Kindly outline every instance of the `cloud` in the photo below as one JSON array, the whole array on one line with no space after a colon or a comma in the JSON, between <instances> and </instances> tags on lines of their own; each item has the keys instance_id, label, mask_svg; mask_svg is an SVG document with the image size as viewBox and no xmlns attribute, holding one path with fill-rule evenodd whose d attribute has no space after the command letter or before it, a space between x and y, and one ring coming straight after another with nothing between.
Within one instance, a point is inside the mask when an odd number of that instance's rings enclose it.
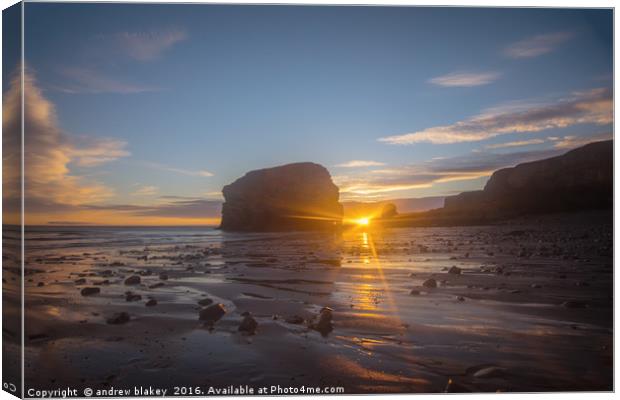
<instances>
[{"instance_id":1,"label":"cloud","mask_svg":"<svg viewBox=\"0 0 620 400\"><path fill-rule=\"evenodd\" d=\"M510 142L494 144L486 145L485 148L488 149L496 149L503 148L520 147L545 143L545 139L531 139L527 140L515 141Z\"/></svg>"},{"instance_id":2,"label":"cloud","mask_svg":"<svg viewBox=\"0 0 620 400\"><path fill-rule=\"evenodd\" d=\"M598 141L609 140L613 139L613 134L610 132L584 136L575 136L577 135L558 137L549 137L548 139L553 142L554 142L553 147L560 149L570 149L579 147L589 143Z\"/></svg>"},{"instance_id":3,"label":"cloud","mask_svg":"<svg viewBox=\"0 0 620 400\"><path fill-rule=\"evenodd\" d=\"M187 39L188 35L186 31L181 29L169 29L162 31L122 32L105 35L99 35L98 37L104 47L110 47L119 51L133 59L139 61L150 61L158 58L167 50L176 44Z\"/></svg>"},{"instance_id":4,"label":"cloud","mask_svg":"<svg viewBox=\"0 0 620 400\"><path fill-rule=\"evenodd\" d=\"M109 205L88 205L84 206L83 210L100 211L122 213L135 217L183 218L198 218L202 219L209 218L219 218L221 215L221 209L222 201L196 198L187 198L180 196L172 196L175 198L170 198L170 196L163 196L160 198L167 198L166 202L160 204L146 205L129 205L125 204Z\"/></svg>"},{"instance_id":5,"label":"cloud","mask_svg":"<svg viewBox=\"0 0 620 400\"><path fill-rule=\"evenodd\" d=\"M590 124L601 125L613 123L613 98L611 90L606 88L598 88L583 92L573 93L570 97L549 103L525 104L513 105L491 109L471 118L448 125L433 127L410 133L380 138L378 140L383 143L404 145L427 142L425 143L443 144L480 141L501 135L516 133L536 132L550 129L567 127L580 124Z\"/></svg>"},{"instance_id":6,"label":"cloud","mask_svg":"<svg viewBox=\"0 0 620 400\"><path fill-rule=\"evenodd\" d=\"M99 165L130 154L124 149L125 143L111 139L77 139L60 130L53 104L44 97L31 72L26 69L24 77L24 122L26 129L24 148L25 174L24 178L26 206L39 203L53 205L60 208L89 203L96 203L108 199L114 195L114 191L106 186L72 173L69 166L73 163L85 167ZM19 161L21 150L21 95L20 75L16 73L4 95L3 132L3 141L4 151L3 158L4 182L3 199L9 204L13 201L19 201L20 174Z\"/></svg>"},{"instance_id":7,"label":"cloud","mask_svg":"<svg viewBox=\"0 0 620 400\"><path fill-rule=\"evenodd\" d=\"M573 34L569 32L556 32L534 36L512 44L504 49L504 54L511 58L530 58L539 56L551 52L559 45L565 42L571 38Z\"/></svg>"},{"instance_id":8,"label":"cloud","mask_svg":"<svg viewBox=\"0 0 620 400\"><path fill-rule=\"evenodd\" d=\"M159 190L159 188L155 186L143 185L145 186L139 186L135 191L130 194L133 196L145 197L148 196L153 196L157 194Z\"/></svg>"},{"instance_id":9,"label":"cloud","mask_svg":"<svg viewBox=\"0 0 620 400\"><path fill-rule=\"evenodd\" d=\"M172 167L164 164L149 162L142 162L141 164L146 167L163 171L166 171L188 176L199 177L211 177L215 175L211 172L206 170L191 170L180 168Z\"/></svg>"},{"instance_id":10,"label":"cloud","mask_svg":"<svg viewBox=\"0 0 620 400\"><path fill-rule=\"evenodd\" d=\"M113 161L122 157L126 157L132 154L125 149L127 142L121 140L109 138L98 138L81 136L74 138L74 147L68 149L71 158L71 162L80 167L92 167Z\"/></svg>"},{"instance_id":11,"label":"cloud","mask_svg":"<svg viewBox=\"0 0 620 400\"><path fill-rule=\"evenodd\" d=\"M378 166L383 166L386 164L384 163L375 161L353 160L347 162L335 165L336 167L347 168L371 167Z\"/></svg>"},{"instance_id":12,"label":"cloud","mask_svg":"<svg viewBox=\"0 0 620 400\"><path fill-rule=\"evenodd\" d=\"M454 157L433 159L429 161L413 165L408 165L386 169L375 170L368 173L345 176L337 176L333 178L339 186L343 199L362 198L375 198L384 196L389 193L428 188L441 183L473 180L489 176L498 169L515 165L521 163L547 158L561 154L565 150L553 149L526 151L497 154L499 153L482 152Z\"/></svg>"},{"instance_id":13,"label":"cloud","mask_svg":"<svg viewBox=\"0 0 620 400\"><path fill-rule=\"evenodd\" d=\"M497 80L502 75L497 72L481 72L477 73L469 72L455 72L449 74L433 78L429 80L429 83L445 87L471 87L485 85L489 84Z\"/></svg>"},{"instance_id":14,"label":"cloud","mask_svg":"<svg viewBox=\"0 0 620 400\"><path fill-rule=\"evenodd\" d=\"M105 75L95 70L87 68L71 67L60 70L61 75L65 78L65 82L53 86L53 89L66 93L73 94L100 94L104 93L133 94L157 91L161 89L152 87L124 82Z\"/></svg>"}]
</instances>

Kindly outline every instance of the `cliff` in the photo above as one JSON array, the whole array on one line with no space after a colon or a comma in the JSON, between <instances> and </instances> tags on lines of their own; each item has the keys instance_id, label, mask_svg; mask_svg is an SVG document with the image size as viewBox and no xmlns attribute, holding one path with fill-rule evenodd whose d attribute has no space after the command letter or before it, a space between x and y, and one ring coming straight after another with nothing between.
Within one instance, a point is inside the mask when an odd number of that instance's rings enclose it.
<instances>
[{"instance_id":1,"label":"cliff","mask_svg":"<svg viewBox=\"0 0 620 400\"><path fill-rule=\"evenodd\" d=\"M520 164L514 167L502 169L493 173L483 190L463 193L446 198L441 214L448 215L468 214L470 218L493 219L540 213L578 211L592 209L611 208L613 204L613 140L592 143L570 151L563 155L547 159Z\"/></svg>"}]
</instances>

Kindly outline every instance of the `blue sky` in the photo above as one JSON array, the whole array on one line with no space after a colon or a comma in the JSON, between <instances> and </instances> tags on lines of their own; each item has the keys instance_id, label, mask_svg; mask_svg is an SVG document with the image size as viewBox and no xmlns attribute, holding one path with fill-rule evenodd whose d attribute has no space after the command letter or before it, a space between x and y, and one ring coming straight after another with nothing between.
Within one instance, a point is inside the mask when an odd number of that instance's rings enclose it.
<instances>
[{"instance_id":1,"label":"blue sky","mask_svg":"<svg viewBox=\"0 0 620 400\"><path fill-rule=\"evenodd\" d=\"M491 170L557 154L589 141L612 137L612 14L610 10L353 7L178 5L60 4L26 3L26 66L42 101L54 110L53 123L67 154L65 175L75 178L75 191L95 185L102 194L73 202L80 207L133 207L156 216L161 207L196 206L199 201L219 200L221 188L249 170L300 161L313 161L325 165L341 188L342 198L363 200L444 195L483 187ZM66 211L67 215L44 216L44 220L81 217ZM171 212L170 217L193 217L192 211Z\"/></svg>"}]
</instances>

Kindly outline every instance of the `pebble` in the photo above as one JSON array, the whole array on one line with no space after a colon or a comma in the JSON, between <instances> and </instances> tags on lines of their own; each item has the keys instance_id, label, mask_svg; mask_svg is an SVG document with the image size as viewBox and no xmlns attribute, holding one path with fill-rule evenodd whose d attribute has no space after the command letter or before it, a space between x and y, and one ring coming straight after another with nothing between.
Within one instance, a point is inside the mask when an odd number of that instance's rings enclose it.
<instances>
[{"instance_id":1,"label":"pebble","mask_svg":"<svg viewBox=\"0 0 620 400\"><path fill-rule=\"evenodd\" d=\"M207 306L212 304L213 302L213 300L209 298L205 298L198 301L198 304L202 306Z\"/></svg>"},{"instance_id":2,"label":"pebble","mask_svg":"<svg viewBox=\"0 0 620 400\"><path fill-rule=\"evenodd\" d=\"M92 287L85 287L87 288L83 288L80 293L81 293L82 296L88 296L101 293L100 292L100 288Z\"/></svg>"},{"instance_id":3,"label":"pebble","mask_svg":"<svg viewBox=\"0 0 620 400\"><path fill-rule=\"evenodd\" d=\"M136 294L132 292L126 292L125 295L125 300L128 302L134 301L138 301L142 299L142 296L138 294Z\"/></svg>"},{"instance_id":4,"label":"pebble","mask_svg":"<svg viewBox=\"0 0 620 400\"><path fill-rule=\"evenodd\" d=\"M199 320L204 321L211 324L216 322L223 317L226 313L226 311L223 304L215 304L203 309L199 313Z\"/></svg>"},{"instance_id":5,"label":"pebble","mask_svg":"<svg viewBox=\"0 0 620 400\"><path fill-rule=\"evenodd\" d=\"M149 307L154 306L156 306L158 304L156 299L153 299L153 298L149 300L145 303L145 306Z\"/></svg>"},{"instance_id":6,"label":"pebble","mask_svg":"<svg viewBox=\"0 0 620 400\"><path fill-rule=\"evenodd\" d=\"M431 278L425 281L424 280L423 286L429 288L436 288L437 286L437 282L435 279Z\"/></svg>"},{"instance_id":7,"label":"pebble","mask_svg":"<svg viewBox=\"0 0 620 400\"><path fill-rule=\"evenodd\" d=\"M456 266L452 266L448 271L449 274L453 274L460 275L462 271L462 269Z\"/></svg>"},{"instance_id":8,"label":"pebble","mask_svg":"<svg viewBox=\"0 0 620 400\"><path fill-rule=\"evenodd\" d=\"M258 325L257 321L249 314L244 316L244 318L238 328L238 331L242 332L249 335L254 335Z\"/></svg>"},{"instance_id":9,"label":"pebble","mask_svg":"<svg viewBox=\"0 0 620 400\"><path fill-rule=\"evenodd\" d=\"M141 283L141 279L140 276L136 275L133 275L129 277L124 281L125 286L126 285L137 285Z\"/></svg>"},{"instance_id":10,"label":"pebble","mask_svg":"<svg viewBox=\"0 0 620 400\"><path fill-rule=\"evenodd\" d=\"M129 314L125 312L115 314L112 318L107 319L107 323L110 324L123 324L129 322L130 320Z\"/></svg>"}]
</instances>

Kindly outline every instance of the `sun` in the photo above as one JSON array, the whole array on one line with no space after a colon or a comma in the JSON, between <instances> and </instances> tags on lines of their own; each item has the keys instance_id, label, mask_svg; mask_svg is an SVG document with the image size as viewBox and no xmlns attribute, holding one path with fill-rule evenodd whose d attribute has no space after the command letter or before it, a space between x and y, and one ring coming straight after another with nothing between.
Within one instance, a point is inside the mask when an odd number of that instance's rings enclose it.
<instances>
[{"instance_id":1,"label":"sun","mask_svg":"<svg viewBox=\"0 0 620 400\"><path fill-rule=\"evenodd\" d=\"M356 224L360 225L365 226L369 225L370 219L368 218L360 218L356 220L355 219Z\"/></svg>"}]
</instances>

